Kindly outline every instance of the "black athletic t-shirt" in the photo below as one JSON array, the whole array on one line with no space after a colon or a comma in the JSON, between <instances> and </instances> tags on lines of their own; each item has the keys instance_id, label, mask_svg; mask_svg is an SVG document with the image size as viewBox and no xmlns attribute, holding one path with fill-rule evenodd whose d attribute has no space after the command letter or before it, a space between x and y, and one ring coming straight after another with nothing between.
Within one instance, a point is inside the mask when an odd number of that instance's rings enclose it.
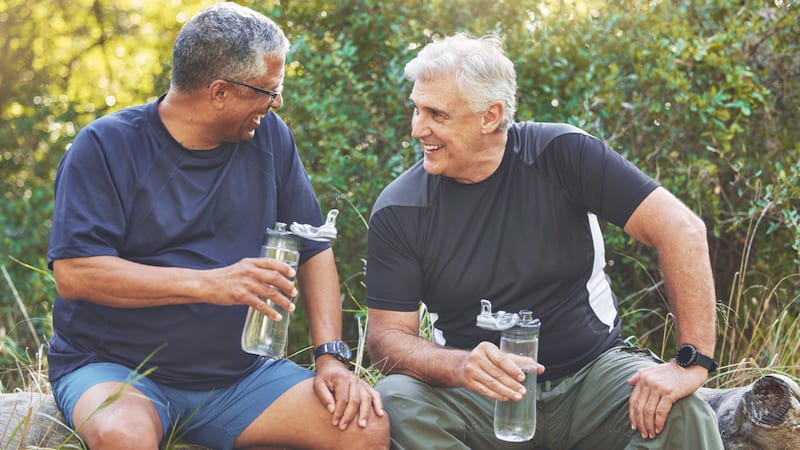
<instances>
[{"instance_id":1,"label":"black athletic t-shirt","mask_svg":"<svg viewBox=\"0 0 800 450\"><path fill-rule=\"evenodd\" d=\"M495 311L532 310L541 321L539 359L547 368L542 380L557 378L574 372L614 344L621 332L615 297L604 271L604 248L597 216L623 227L637 205L659 185L601 141L570 125L527 122L511 126L503 161L495 173L478 184L461 184L450 178L425 173L421 160L384 189L375 204L370 218L366 280L368 308L398 311L415 311L423 301L434 319L436 342L452 347L470 349L485 340L499 343L499 332L487 331L475 326L481 299L490 299Z\"/></svg>"}]
</instances>

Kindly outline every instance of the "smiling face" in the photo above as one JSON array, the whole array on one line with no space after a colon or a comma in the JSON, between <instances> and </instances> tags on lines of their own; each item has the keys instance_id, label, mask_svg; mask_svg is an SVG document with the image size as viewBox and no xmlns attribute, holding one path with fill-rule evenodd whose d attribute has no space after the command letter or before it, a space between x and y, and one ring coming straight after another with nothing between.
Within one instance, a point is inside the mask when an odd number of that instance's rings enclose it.
<instances>
[{"instance_id":1,"label":"smiling face","mask_svg":"<svg viewBox=\"0 0 800 450\"><path fill-rule=\"evenodd\" d=\"M497 105L493 105L483 111L477 112L471 111L457 89L455 75L446 75L427 80L416 80L410 98L414 106L411 137L419 141L424 151L424 168L429 174L446 176L462 183L475 183L485 179L494 172L502 159L504 147L504 138L502 147L498 147L492 119L496 113Z\"/></svg>"},{"instance_id":2,"label":"smiling face","mask_svg":"<svg viewBox=\"0 0 800 450\"><path fill-rule=\"evenodd\" d=\"M253 138L262 118L266 115L270 108L277 109L281 107L283 100L283 95L277 96L270 106L271 97L248 87L239 84L229 83L232 96L226 106L230 106L227 116L224 141L235 142L248 140ZM261 77L249 80L235 80L259 88L277 92L281 92L284 75L285 58L277 55L270 55L264 58L267 66L267 72Z\"/></svg>"}]
</instances>

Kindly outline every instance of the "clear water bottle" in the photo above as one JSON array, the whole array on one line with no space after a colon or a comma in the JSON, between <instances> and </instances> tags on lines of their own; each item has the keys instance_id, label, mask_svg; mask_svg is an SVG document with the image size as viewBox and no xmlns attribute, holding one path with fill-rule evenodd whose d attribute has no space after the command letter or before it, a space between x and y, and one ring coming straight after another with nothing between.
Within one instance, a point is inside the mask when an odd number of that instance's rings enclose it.
<instances>
[{"instance_id":1,"label":"clear water bottle","mask_svg":"<svg viewBox=\"0 0 800 450\"><path fill-rule=\"evenodd\" d=\"M281 314L283 318L279 321L274 321L252 307L249 308L244 326L241 345L243 350L249 353L259 354L271 358L280 358L285 356L290 317L290 313L276 304L270 298L264 298L268 306ZM297 269L300 256L299 252L300 238L292 233L286 230L286 224L277 221L274 229L267 229L261 249L261 256L279 260Z\"/></svg>"},{"instance_id":2,"label":"clear water bottle","mask_svg":"<svg viewBox=\"0 0 800 450\"><path fill-rule=\"evenodd\" d=\"M494 431L497 438L501 440L513 442L521 442L531 440L535 434L536 426L536 394L537 364L520 368L525 374L524 386L526 390L525 396L520 400L496 401L494 417ZM538 357L538 347L540 323L539 319L534 319L531 311L522 310L519 314L519 319L514 326L501 332L500 349L508 353L529 357L536 361Z\"/></svg>"}]
</instances>

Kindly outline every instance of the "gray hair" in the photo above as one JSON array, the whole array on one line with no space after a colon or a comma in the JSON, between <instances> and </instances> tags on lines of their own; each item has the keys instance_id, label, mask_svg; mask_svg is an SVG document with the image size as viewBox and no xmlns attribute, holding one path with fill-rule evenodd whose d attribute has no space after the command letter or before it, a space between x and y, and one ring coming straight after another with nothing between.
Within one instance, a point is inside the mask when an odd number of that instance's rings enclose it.
<instances>
[{"instance_id":1,"label":"gray hair","mask_svg":"<svg viewBox=\"0 0 800 450\"><path fill-rule=\"evenodd\" d=\"M178 91L192 93L218 79L247 80L262 76L267 69L263 57L270 55L286 56L289 48L289 42L282 30L270 19L254 11L231 2L224 2L205 8L186 23L179 33L174 44L171 87Z\"/></svg>"},{"instance_id":2,"label":"gray hair","mask_svg":"<svg viewBox=\"0 0 800 450\"><path fill-rule=\"evenodd\" d=\"M486 36L476 39L460 33L428 44L405 67L405 77L412 81L428 81L443 75L454 74L459 92L469 106L471 111L478 112L494 101L503 102L505 112L498 131L505 131L513 122L516 109L516 75L513 63L504 53L502 40L496 36Z\"/></svg>"}]
</instances>

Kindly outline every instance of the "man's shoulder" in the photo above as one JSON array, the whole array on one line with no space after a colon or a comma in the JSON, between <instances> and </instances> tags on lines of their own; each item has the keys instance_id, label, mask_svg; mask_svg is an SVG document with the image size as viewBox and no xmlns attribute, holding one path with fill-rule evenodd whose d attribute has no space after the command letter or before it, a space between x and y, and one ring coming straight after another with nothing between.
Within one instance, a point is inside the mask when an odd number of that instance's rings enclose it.
<instances>
[{"instance_id":1,"label":"man's shoulder","mask_svg":"<svg viewBox=\"0 0 800 450\"><path fill-rule=\"evenodd\" d=\"M543 122L525 121L514 123L509 130L509 134L512 138L515 145L515 151L521 153L526 160L533 160L557 138L565 136L591 136L587 132L573 125L567 123L551 122Z\"/></svg>"},{"instance_id":2,"label":"man's shoulder","mask_svg":"<svg viewBox=\"0 0 800 450\"><path fill-rule=\"evenodd\" d=\"M129 107L112 112L96 119L84 127L85 132L90 132L103 134L107 133L113 135L121 133L135 132L151 121L155 108L155 104L149 103Z\"/></svg>"},{"instance_id":3,"label":"man's shoulder","mask_svg":"<svg viewBox=\"0 0 800 450\"><path fill-rule=\"evenodd\" d=\"M429 199L429 192L434 182L437 177L429 175L424 169L423 164L423 160L420 160L404 172L383 189L372 209L371 216L386 207L397 206L423 207L427 206Z\"/></svg>"},{"instance_id":4,"label":"man's shoulder","mask_svg":"<svg viewBox=\"0 0 800 450\"><path fill-rule=\"evenodd\" d=\"M524 121L512 123L511 129L523 134L530 135L534 135L546 137L556 136L564 134L576 133L583 134L588 134L587 132L576 126L562 122L546 122Z\"/></svg>"}]
</instances>

